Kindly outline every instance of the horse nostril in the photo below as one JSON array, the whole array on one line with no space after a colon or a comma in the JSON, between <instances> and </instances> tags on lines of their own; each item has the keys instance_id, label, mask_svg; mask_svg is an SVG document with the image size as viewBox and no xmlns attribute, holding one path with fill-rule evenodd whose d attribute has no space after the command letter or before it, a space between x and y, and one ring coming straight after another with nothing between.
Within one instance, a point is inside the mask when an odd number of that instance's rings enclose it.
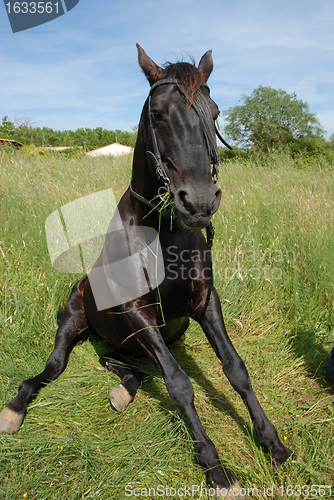
<instances>
[{"instance_id":1,"label":"horse nostril","mask_svg":"<svg viewBox=\"0 0 334 500\"><path fill-rule=\"evenodd\" d=\"M181 189L178 193L178 195L183 205L183 207L186 211L191 212L193 211L193 206L191 202L190 197L186 191L182 190Z\"/></svg>"},{"instance_id":2,"label":"horse nostril","mask_svg":"<svg viewBox=\"0 0 334 500\"><path fill-rule=\"evenodd\" d=\"M213 209L217 209L220 203L221 198L222 194L222 193L221 189L218 188L215 193L214 196L212 205Z\"/></svg>"}]
</instances>

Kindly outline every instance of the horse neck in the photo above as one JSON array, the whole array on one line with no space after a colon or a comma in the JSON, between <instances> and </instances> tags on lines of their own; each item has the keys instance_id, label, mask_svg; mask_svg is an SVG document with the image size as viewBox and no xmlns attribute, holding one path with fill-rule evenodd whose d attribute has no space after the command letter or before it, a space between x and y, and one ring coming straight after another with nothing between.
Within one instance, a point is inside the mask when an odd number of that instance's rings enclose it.
<instances>
[{"instance_id":1,"label":"horse neck","mask_svg":"<svg viewBox=\"0 0 334 500\"><path fill-rule=\"evenodd\" d=\"M142 114L138 130L137 140L134 151L132 170L132 188L134 191L148 200L150 200L156 196L158 192L159 186L161 186L153 170L149 167L147 151L147 138L146 133L148 129L147 111L147 107L145 104Z\"/></svg>"}]
</instances>

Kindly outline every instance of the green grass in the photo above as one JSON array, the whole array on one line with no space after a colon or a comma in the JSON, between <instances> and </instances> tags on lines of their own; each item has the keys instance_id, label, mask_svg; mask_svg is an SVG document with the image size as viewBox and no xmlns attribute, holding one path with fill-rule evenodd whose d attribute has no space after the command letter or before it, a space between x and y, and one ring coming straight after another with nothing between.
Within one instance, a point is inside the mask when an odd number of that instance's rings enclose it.
<instances>
[{"instance_id":1,"label":"green grass","mask_svg":"<svg viewBox=\"0 0 334 500\"><path fill-rule=\"evenodd\" d=\"M334 475L334 428L333 389L325 380L325 365L334 341L333 319L334 295L333 232L334 170L296 165L284 154L275 153L266 160L232 160L221 166L219 185L223 192L221 207L213 221L216 231L213 254L217 290L221 298L225 321L234 345L246 363L257 396L285 443L297 456L276 469L254 438L249 416L240 398L229 385L201 329L193 322L184 339L172 347L172 353L190 377L194 387L199 416L225 464L233 470L244 488L259 488L255 499L267 499L264 489L274 485L274 499L282 498L276 488L284 487L284 498L290 498L286 492L288 485L331 485ZM20 431L12 436L0 435L0 499L125 499L125 485L149 489L161 485L169 488L196 485L205 487L205 475L194 459L191 435L181 416L171 402L161 378L148 361L144 368L148 374L132 404L120 415L112 411L106 393L119 382L117 377L101 367L98 360L104 344L88 342L74 347L66 370L57 380L44 387L30 406ZM0 155L0 214L2 225L0 240L0 398L2 407L16 394L20 381L40 373L52 349L56 327L55 313L66 301L72 286L79 276L59 273L52 268L48 254L44 228L46 218L57 208L82 196L112 187L118 200L128 185L131 173L131 158L64 158L51 153L43 155L1 150Z\"/></svg>"}]
</instances>

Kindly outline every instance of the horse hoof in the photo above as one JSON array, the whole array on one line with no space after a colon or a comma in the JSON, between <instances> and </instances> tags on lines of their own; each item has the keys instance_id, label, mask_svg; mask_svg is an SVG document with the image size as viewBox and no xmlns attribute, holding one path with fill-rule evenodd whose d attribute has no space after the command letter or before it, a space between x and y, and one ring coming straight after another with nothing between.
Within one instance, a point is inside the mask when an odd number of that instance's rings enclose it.
<instances>
[{"instance_id":1,"label":"horse hoof","mask_svg":"<svg viewBox=\"0 0 334 500\"><path fill-rule=\"evenodd\" d=\"M118 386L110 391L109 392L109 397L111 404L115 410L121 413L125 410L128 405L133 399L133 398L122 384L119 384Z\"/></svg>"},{"instance_id":2,"label":"horse hoof","mask_svg":"<svg viewBox=\"0 0 334 500\"><path fill-rule=\"evenodd\" d=\"M19 429L22 423L24 416L23 414L19 414L11 410L7 407L5 407L0 414L0 432L4 432L9 434L13 434L17 432Z\"/></svg>"},{"instance_id":3,"label":"horse hoof","mask_svg":"<svg viewBox=\"0 0 334 500\"><path fill-rule=\"evenodd\" d=\"M232 487L227 490L225 488L219 489L218 488L215 497L218 500L247 500L247 498L244 493L245 491L240 485L237 481Z\"/></svg>"}]
</instances>

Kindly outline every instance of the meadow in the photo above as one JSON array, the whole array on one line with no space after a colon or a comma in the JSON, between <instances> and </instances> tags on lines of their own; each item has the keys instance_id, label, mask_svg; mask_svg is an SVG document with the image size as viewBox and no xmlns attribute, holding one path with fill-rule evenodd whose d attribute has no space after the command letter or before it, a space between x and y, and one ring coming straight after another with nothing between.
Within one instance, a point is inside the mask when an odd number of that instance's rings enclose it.
<instances>
[{"instance_id":1,"label":"meadow","mask_svg":"<svg viewBox=\"0 0 334 500\"><path fill-rule=\"evenodd\" d=\"M221 367L199 326L193 322L183 338L171 347L171 352L192 380L198 413L224 464L233 470L251 499L330 498L330 485L334 491L334 387L325 380L325 366L334 342L334 269L333 250L334 170L330 164L297 162L283 151L267 155L227 160L221 165L219 185L223 193L221 205L213 220L216 231L213 250L215 284L221 299L226 326L233 343L247 366L255 392L266 413L276 427L281 438L296 455L279 468L273 467L267 454L255 440L247 410L222 373ZM145 378L134 401L122 415L112 411L107 392L119 383L119 379L99 364L99 356L108 351L108 346L93 339L75 347L70 356L67 369L57 380L43 387L30 405L22 427L16 435L0 435L0 499L117 500L134 497L134 487L141 497L149 488L162 498L178 498L175 492L183 486L200 488L193 498L210 498L210 491L205 496L205 473L195 462L190 431L169 397L160 375L149 362L144 361ZM61 273L52 268L45 238L45 220L54 210L78 198L111 187L118 200L128 185L131 174L131 157L113 158L90 158L78 155L70 158L52 153L25 152L2 149L0 155L0 408L16 395L20 383L42 371L54 343L57 310L63 307L78 275Z\"/></svg>"}]
</instances>

